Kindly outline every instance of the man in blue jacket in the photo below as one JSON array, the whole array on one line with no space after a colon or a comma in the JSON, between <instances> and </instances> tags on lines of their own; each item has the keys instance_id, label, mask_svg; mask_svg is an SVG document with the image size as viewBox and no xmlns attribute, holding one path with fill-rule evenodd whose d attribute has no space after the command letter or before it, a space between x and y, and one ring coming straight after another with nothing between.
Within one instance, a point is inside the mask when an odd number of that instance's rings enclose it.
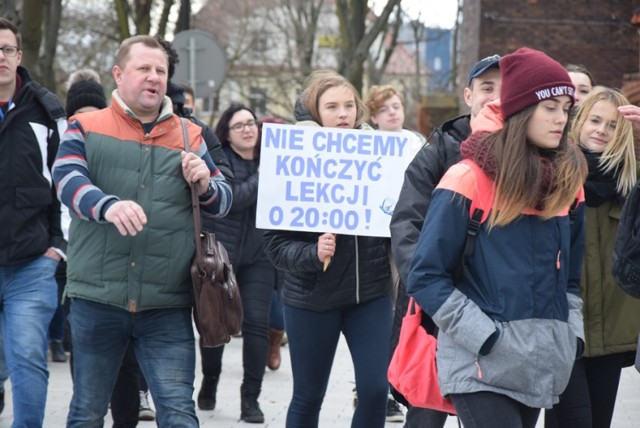
<instances>
[{"instance_id":1,"label":"man in blue jacket","mask_svg":"<svg viewBox=\"0 0 640 428\"><path fill-rule=\"evenodd\" d=\"M12 383L14 426L40 427L43 423L48 383L47 354L47 333L49 324L57 305L57 287L54 275L58 263L64 256L65 245L60 220L61 209L52 182L51 169L58 147L60 134L66 127L65 112L56 96L32 80L27 70L19 65L22 57L20 33L8 19L0 18L0 225L0 312L4 336L6 360Z\"/></svg>"}]
</instances>

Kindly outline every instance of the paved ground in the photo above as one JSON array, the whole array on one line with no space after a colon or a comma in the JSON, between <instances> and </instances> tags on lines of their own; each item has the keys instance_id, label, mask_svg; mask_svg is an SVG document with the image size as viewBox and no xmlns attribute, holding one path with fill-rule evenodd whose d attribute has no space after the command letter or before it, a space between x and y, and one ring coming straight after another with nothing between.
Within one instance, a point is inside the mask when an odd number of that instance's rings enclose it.
<instances>
[{"instance_id":1,"label":"paved ground","mask_svg":"<svg viewBox=\"0 0 640 428\"><path fill-rule=\"evenodd\" d=\"M285 426L286 411L291 391L291 379L288 348L284 347L282 368L274 372L267 370L264 381L263 392L260 401L266 420L265 425L249 424L239 421L239 389L242 370L241 365L241 352L242 340L234 338L226 348L223 363L223 372L218 391L218 403L215 410L209 412L197 411L203 427L229 428L253 426L257 427L280 428ZM321 414L320 427L328 427L349 428L353 408L351 406L353 382L353 372L349 355L345 342L341 340L336 357L328 391ZM59 428L64 427L71 394L71 383L68 364L62 363L50 363L50 378L49 395L44 426L48 428ZM633 368L626 368L623 372L613 424L613 428L631 428L640 426L640 374ZM0 417L0 428L10 428L12 414L10 385L7 392L7 407ZM155 422L139 422L139 428L150 428L155 426ZM456 420L450 416L446 428L458 427ZM201 374L197 373L195 394L197 394L201 380ZM401 428L400 423L387 423L386 428ZM107 417L105 426L111 427L111 420ZM537 427L544 426L541 418Z\"/></svg>"}]
</instances>

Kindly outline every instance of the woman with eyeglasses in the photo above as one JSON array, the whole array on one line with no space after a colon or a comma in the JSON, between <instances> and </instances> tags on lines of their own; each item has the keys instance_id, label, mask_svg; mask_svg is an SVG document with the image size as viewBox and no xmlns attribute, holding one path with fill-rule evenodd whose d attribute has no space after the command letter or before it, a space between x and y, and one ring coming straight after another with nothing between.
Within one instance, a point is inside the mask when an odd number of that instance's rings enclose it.
<instances>
[{"instance_id":1,"label":"woman with eyeglasses","mask_svg":"<svg viewBox=\"0 0 640 428\"><path fill-rule=\"evenodd\" d=\"M227 217L204 220L205 227L209 226L226 248L237 277L243 305L244 317L242 326L243 342L243 379L241 387L241 420L251 423L264 423L264 417L258 402L269 349L269 314L272 292L275 280L275 269L267 259L263 249L262 231L255 228L258 184L259 150L259 132L254 111L241 104L233 103L222 114L215 131L227 157L235 178L232 186L234 198L232 206ZM224 345L216 348L201 348L203 380L198 396L198 407L203 410L213 410L216 403L216 391L220 375Z\"/></svg>"}]
</instances>

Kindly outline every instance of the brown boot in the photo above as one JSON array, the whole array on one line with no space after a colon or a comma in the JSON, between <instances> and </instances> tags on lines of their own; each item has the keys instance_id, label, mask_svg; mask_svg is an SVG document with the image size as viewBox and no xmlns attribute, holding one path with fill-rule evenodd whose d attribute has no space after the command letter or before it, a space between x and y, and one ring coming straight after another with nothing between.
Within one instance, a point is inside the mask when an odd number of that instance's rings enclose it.
<instances>
[{"instance_id":1,"label":"brown boot","mask_svg":"<svg viewBox=\"0 0 640 428\"><path fill-rule=\"evenodd\" d=\"M271 328L270 331L270 347L267 364L268 368L275 371L280 367L281 361L281 356L280 351L281 341L284 334L284 330L279 330Z\"/></svg>"}]
</instances>

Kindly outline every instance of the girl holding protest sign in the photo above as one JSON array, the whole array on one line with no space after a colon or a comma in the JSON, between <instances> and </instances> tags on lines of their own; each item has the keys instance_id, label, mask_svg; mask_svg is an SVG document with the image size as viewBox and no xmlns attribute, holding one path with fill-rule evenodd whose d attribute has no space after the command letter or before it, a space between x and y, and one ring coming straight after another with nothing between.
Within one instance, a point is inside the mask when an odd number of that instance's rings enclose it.
<instances>
[{"instance_id":1,"label":"girl holding protest sign","mask_svg":"<svg viewBox=\"0 0 640 428\"><path fill-rule=\"evenodd\" d=\"M437 355L438 379L442 393L451 399L464 426L500 428L535 428L540 410L556 403L568 382L575 358L581 355L584 342L580 280L584 247L584 195L582 188L588 167L578 147L567 140L569 110L574 103L572 82L563 67L540 51L522 48L500 59L499 67L502 80L500 104L504 127L493 132L477 131L461 144L460 152L464 160L448 170L434 191L409 273L408 292L439 327ZM475 207L483 210L478 218Z\"/></svg>"},{"instance_id":2,"label":"girl holding protest sign","mask_svg":"<svg viewBox=\"0 0 640 428\"><path fill-rule=\"evenodd\" d=\"M259 148L260 133L254 112L243 104L233 103L222 114L215 130L216 135L221 143L234 175L232 187L234 197L232 206L227 217L208 220L205 216L205 227L211 227L220 242L224 244L235 271L242 299L244 317L242 326L243 340L243 379L241 387L241 420L252 423L264 423L264 417L258 402L269 350L269 312L272 292L275 281L275 270L264 254L262 239L263 231L255 228L255 221L258 186ZM216 391L221 369L224 346L214 348L201 348L203 376L202 386L198 396L198 407L203 410L213 410L216 403Z\"/></svg>"},{"instance_id":3,"label":"girl holding protest sign","mask_svg":"<svg viewBox=\"0 0 640 428\"><path fill-rule=\"evenodd\" d=\"M392 317L390 268L387 256L388 240L384 238L291 231L267 231L265 235L265 251L276 267L285 272L283 291L284 312L290 351L294 383L293 394L287 416L287 427L317 427L320 409L324 398L338 341L342 332L346 338L354 364L358 401L353 417L352 428L383 428L385 423L388 386L387 378L388 348ZM353 85L342 76L332 71L321 70L311 73L296 110L296 117L301 125L354 129L362 128L365 113L363 104ZM331 256L331 262L324 272L324 260Z\"/></svg>"}]
</instances>

